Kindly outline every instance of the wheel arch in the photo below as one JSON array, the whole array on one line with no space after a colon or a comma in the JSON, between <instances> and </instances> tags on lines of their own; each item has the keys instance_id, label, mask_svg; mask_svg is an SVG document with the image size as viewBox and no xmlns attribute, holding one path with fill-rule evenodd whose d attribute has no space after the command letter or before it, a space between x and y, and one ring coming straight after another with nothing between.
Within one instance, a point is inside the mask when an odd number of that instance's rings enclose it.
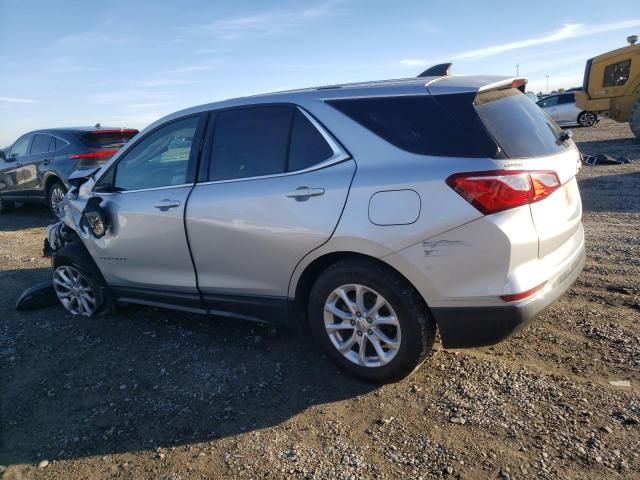
<instances>
[{"instance_id":1,"label":"wheel arch","mask_svg":"<svg viewBox=\"0 0 640 480\"><path fill-rule=\"evenodd\" d=\"M66 189L67 187L63 179L57 174L52 172L47 175L46 176L44 180L44 190L47 200L49 194L49 190L54 183L58 182L62 184Z\"/></svg>"},{"instance_id":2,"label":"wheel arch","mask_svg":"<svg viewBox=\"0 0 640 480\"><path fill-rule=\"evenodd\" d=\"M306 265L295 281L292 278L292 284L289 291L293 293L292 302L291 301L293 310L291 316L293 319L300 318L303 320L297 324L306 326L308 322L306 307L312 287L319 276L328 268L338 262L349 259L359 259L369 261L384 267L395 273L401 277L410 285L414 288L424 303L425 307L429 310L429 305L427 300L413 283L395 267L381 259L374 256L359 252L346 250L344 251L335 251L322 254L315 258Z\"/></svg>"}]
</instances>

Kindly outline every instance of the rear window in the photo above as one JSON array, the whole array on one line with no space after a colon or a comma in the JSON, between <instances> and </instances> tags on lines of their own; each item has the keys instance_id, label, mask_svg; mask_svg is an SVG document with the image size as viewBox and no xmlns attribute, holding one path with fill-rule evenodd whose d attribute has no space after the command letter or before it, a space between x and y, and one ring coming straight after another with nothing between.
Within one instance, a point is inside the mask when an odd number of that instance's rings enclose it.
<instances>
[{"instance_id":1,"label":"rear window","mask_svg":"<svg viewBox=\"0 0 640 480\"><path fill-rule=\"evenodd\" d=\"M511 158L522 158L555 154L566 150L568 143L557 140L562 131L540 108L528 100L519 90L514 88L484 92L477 95L475 102L477 113L488 130L507 156Z\"/></svg>"},{"instance_id":2,"label":"rear window","mask_svg":"<svg viewBox=\"0 0 640 480\"><path fill-rule=\"evenodd\" d=\"M474 110L473 101L475 93L432 96L427 95L335 100L328 100L329 104L390 143L408 152L425 155L467 157L495 157L498 153L497 146L487 133Z\"/></svg>"},{"instance_id":3,"label":"rear window","mask_svg":"<svg viewBox=\"0 0 640 480\"><path fill-rule=\"evenodd\" d=\"M449 94L336 100L328 100L329 104L390 143L408 152L425 155L460 157L500 158L504 157L521 158L554 154L566 150L567 144L556 140L562 131L541 109L517 89L511 88L480 93Z\"/></svg>"},{"instance_id":4,"label":"rear window","mask_svg":"<svg viewBox=\"0 0 640 480\"><path fill-rule=\"evenodd\" d=\"M128 129L123 131L113 130L99 130L88 132L81 132L79 135L81 141L90 148L105 149L118 149L125 145L129 140L135 136L138 132L138 130Z\"/></svg>"}]
</instances>

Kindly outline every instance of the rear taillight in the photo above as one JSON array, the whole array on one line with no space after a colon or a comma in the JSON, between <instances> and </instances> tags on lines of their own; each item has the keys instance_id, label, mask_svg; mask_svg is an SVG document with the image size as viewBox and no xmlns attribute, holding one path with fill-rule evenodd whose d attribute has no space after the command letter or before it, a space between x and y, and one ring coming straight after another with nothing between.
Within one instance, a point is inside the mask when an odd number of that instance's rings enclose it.
<instances>
[{"instance_id":1,"label":"rear taillight","mask_svg":"<svg viewBox=\"0 0 640 480\"><path fill-rule=\"evenodd\" d=\"M550 171L519 171L499 170L497 171L473 172L455 174L447 178L446 183L482 213L487 215L540 201L548 196L561 186L557 173Z\"/></svg>"},{"instance_id":2,"label":"rear taillight","mask_svg":"<svg viewBox=\"0 0 640 480\"><path fill-rule=\"evenodd\" d=\"M138 129L130 129L126 128L124 129L106 129L91 131L90 133L94 135L109 135L121 133L131 134L135 134L134 135L138 133Z\"/></svg>"},{"instance_id":3,"label":"rear taillight","mask_svg":"<svg viewBox=\"0 0 640 480\"><path fill-rule=\"evenodd\" d=\"M105 150L89 152L74 154L70 155L70 159L92 159L109 157L114 155L118 150L116 149L108 149L110 150Z\"/></svg>"}]
</instances>

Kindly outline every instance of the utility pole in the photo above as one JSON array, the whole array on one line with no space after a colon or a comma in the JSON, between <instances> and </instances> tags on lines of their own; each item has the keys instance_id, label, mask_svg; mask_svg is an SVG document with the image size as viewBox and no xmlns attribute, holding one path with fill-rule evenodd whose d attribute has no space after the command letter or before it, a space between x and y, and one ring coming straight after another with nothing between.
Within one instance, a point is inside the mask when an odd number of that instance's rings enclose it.
<instances>
[{"instance_id":1,"label":"utility pole","mask_svg":"<svg viewBox=\"0 0 640 480\"><path fill-rule=\"evenodd\" d=\"M519 64L516 64L516 76L519 76Z\"/></svg>"},{"instance_id":2,"label":"utility pole","mask_svg":"<svg viewBox=\"0 0 640 480\"><path fill-rule=\"evenodd\" d=\"M549 75L546 75L546 93L549 93Z\"/></svg>"}]
</instances>

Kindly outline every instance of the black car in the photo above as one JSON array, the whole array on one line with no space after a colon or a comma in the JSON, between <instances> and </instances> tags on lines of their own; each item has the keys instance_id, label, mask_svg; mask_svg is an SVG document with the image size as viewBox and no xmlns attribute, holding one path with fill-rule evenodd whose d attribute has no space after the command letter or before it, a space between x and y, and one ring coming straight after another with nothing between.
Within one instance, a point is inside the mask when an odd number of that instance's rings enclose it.
<instances>
[{"instance_id":1,"label":"black car","mask_svg":"<svg viewBox=\"0 0 640 480\"><path fill-rule=\"evenodd\" d=\"M139 132L135 129L82 127L78 128L59 128L33 131L22 136L5 152L0 151L0 214L13 208L15 202L46 202L54 214L59 217L61 202L68 188L67 178L76 170L90 169L101 165L114 155L123 145Z\"/></svg>"}]
</instances>

